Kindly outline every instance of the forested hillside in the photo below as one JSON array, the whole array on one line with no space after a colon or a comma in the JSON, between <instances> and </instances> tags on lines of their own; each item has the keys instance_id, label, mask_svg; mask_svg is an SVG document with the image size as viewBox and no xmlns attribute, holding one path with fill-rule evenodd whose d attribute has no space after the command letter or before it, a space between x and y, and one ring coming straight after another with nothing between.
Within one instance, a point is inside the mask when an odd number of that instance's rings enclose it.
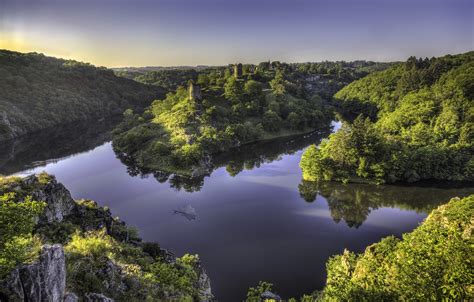
<instances>
[{"instance_id":1,"label":"forested hillside","mask_svg":"<svg viewBox=\"0 0 474 302\"><path fill-rule=\"evenodd\" d=\"M120 114L127 108L139 109L148 106L154 98L164 95L164 91L160 87L144 85L131 80L115 76L113 71L88 64L70 60L65 60L49 57L36 53L21 53L4 50L0 50L0 141L37 130L77 120L96 119L116 114Z\"/></svg>"},{"instance_id":2,"label":"forested hillside","mask_svg":"<svg viewBox=\"0 0 474 302\"><path fill-rule=\"evenodd\" d=\"M156 85L164 88L169 91L174 91L180 86L186 85L189 80L197 81L198 73L195 69L166 69L162 70L150 71L138 69L138 71L125 71L121 70L115 71L116 75L128 78L144 84Z\"/></svg>"},{"instance_id":3,"label":"forested hillside","mask_svg":"<svg viewBox=\"0 0 474 302\"><path fill-rule=\"evenodd\" d=\"M340 131L332 135L317 148L313 146L306 151L301 161L304 177L309 180L321 179L345 181L403 182L412 182L425 179L448 180L474 180L474 51L459 55L448 55L440 58L424 59L409 58L407 62L396 65L386 70L372 74L345 87L335 95L336 104L344 117L349 118ZM356 119L350 122L357 115Z\"/></svg>"},{"instance_id":4,"label":"forested hillside","mask_svg":"<svg viewBox=\"0 0 474 302\"><path fill-rule=\"evenodd\" d=\"M319 96L307 98L303 95L293 94L293 85L284 69L261 68L258 73L250 73L243 75L241 64L231 76L229 69L220 76L210 78L206 75L198 77L198 84L191 83L188 89L180 86L174 94L170 92L164 100L155 101L141 117L130 111L126 112L124 122L115 130L114 147L121 157L131 158L137 166L150 170L197 176L208 173L212 168L211 156L249 142L305 132L327 126L332 118L331 110Z\"/></svg>"},{"instance_id":5,"label":"forested hillside","mask_svg":"<svg viewBox=\"0 0 474 302\"><path fill-rule=\"evenodd\" d=\"M327 99L343 87L355 80L363 77L372 72L386 69L393 64L368 61L358 61L348 62L342 61L332 62L328 61L320 62L292 63L290 64L276 61L272 62L268 61L257 65L251 64L242 64L242 75L247 76L252 75L254 79L264 82L272 79L273 73L269 72L278 69L283 70L287 81L292 84L288 87L294 94L310 96L316 94L323 98ZM206 85L210 84L220 86L224 85L227 78L231 76L233 65L225 66L169 67L115 68L116 75L128 78L146 84L158 85L170 91L175 90L180 86L185 86L189 80Z\"/></svg>"}]
</instances>

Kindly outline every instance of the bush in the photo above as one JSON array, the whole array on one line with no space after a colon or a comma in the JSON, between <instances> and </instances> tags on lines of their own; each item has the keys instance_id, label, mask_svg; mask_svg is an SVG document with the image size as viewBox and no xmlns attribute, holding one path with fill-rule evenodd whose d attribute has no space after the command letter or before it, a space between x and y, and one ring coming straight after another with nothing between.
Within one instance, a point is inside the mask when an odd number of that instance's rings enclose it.
<instances>
[{"instance_id":1,"label":"bush","mask_svg":"<svg viewBox=\"0 0 474 302\"><path fill-rule=\"evenodd\" d=\"M474 194L463 199L455 198L445 205L441 206L430 214L424 223L410 233L404 235L402 240L391 237L385 238L379 242L366 248L364 254L358 255L345 251L343 255L333 257L328 261L327 268L328 275L326 287L324 291L324 300L329 301L339 300L378 301L408 300L421 301L468 301L474 298L472 266L474 251L472 245L472 235L474 211Z\"/></svg>"},{"instance_id":2,"label":"bush","mask_svg":"<svg viewBox=\"0 0 474 302\"><path fill-rule=\"evenodd\" d=\"M31 201L31 197L24 198L26 199L22 202L15 201L15 193L8 193L0 196L0 278L11 271L18 264L30 261L36 258L40 249L41 243L38 237L32 236L33 228L35 224L35 220L43 211L46 205L44 202Z\"/></svg>"}]
</instances>

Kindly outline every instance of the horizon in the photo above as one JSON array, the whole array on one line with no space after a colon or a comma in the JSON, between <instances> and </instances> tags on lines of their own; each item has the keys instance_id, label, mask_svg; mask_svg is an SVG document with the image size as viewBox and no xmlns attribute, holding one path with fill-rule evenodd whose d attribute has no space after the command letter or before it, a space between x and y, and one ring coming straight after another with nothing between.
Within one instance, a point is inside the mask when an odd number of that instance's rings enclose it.
<instances>
[{"instance_id":1,"label":"horizon","mask_svg":"<svg viewBox=\"0 0 474 302\"><path fill-rule=\"evenodd\" d=\"M65 60L70 60L88 64L98 67L104 67L110 69L133 69L156 68L170 69L183 68L197 68L201 67L204 68L223 67L240 63L246 65L257 65L263 62L274 62L279 60L272 60L270 59L259 62L231 62L218 65L207 65L203 64L191 65L164 65L122 66L116 66L108 67L110 66L97 65L90 62L84 61L80 61L76 59L72 58L66 58L50 55L46 53L34 51L20 51L9 49L1 49L0 47L0 51L8 51L21 53L26 54L34 54L34 53L43 55L47 57ZM376 61L363 59L345 60L324 60L314 61L294 61L296 62L281 61L279 62L290 64L319 63L328 62L345 62L349 63L353 62L362 61L378 63L397 63L406 61L410 57L407 57L404 59L392 61ZM453 56L462 54L474 51L474 50L469 50L459 53L449 53L443 54L438 57L441 57L451 55ZM435 58L435 56L427 57L429 56L414 56L420 58Z\"/></svg>"},{"instance_id":2,"label":"horizon","mask_svg":"<svg viewBox=\"0 0 474 302\"><path fill-rule=\"evenodd\" d=\"M237 62L253 64L267 60L290 62L348 61L361 60L383 62L404 61L410 56L429 57L468 52L474 48L473 33L473 8L471 2L464 0L444 0L386 1L364 0L356 3L346 0L291 1L247 0L242 1L230 0L223 1L209 0L196 1L184 0L173 1L165 0L154 1L142 0L130 4L123 0L84 1L28 0L0 0L0 47L14 51L43 53L49 56L88 62L94 65L112 68L139 66L221 66Z\"/></svg>"}]
</instances>

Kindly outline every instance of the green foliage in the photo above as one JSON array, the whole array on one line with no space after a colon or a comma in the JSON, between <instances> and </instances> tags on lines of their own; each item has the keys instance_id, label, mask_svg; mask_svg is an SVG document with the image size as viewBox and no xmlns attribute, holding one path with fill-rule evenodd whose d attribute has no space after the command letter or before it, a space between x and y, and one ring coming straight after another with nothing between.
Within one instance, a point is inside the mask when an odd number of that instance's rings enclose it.
<instances>
[{"instance_id":1,"label":"green foliage","mask_svg":"<svg viewBox=\"0 0 474 302\"><path fill-rule=\"evenodd\" d=\"M41 242L39 238L30 234L24 235L18 235L13 237L2 245L0 252L0 279L2 278L12 271L18 264L27 263L34 261L38 256L41 249Z\"/></svg>"},{"instance_id":2,"label":"green foliage","mask_svg":"<svg viewBox=\"0 0 474 302\"><path fill-rule=\"evenodd\" d=\"M276 132L280 130L281 126L281 119L279 115L273 111L269 110L263 115L262 124L265 130L271 132Z\"/></svg>"},{"instance_id":3,"label":"green foliage","mask_svg":"<svg viewBox=\"0 0 474 302\"><path fill-rule=\"evenodd\" d=\"M242 88L239 81L234 77L229 77L227 80L226 84L224 86L224 96L228 99L234 101L238 101L242 95Z\"/></svg>"},{"instance_id":4,"label":"green foliage","mask_svg":"<svg viewBox=\"0 0 474 302\"><path fill-rule=\"evenodd\" d=\"M267 139L304 132L323 127L329 122L332 112L319 98L307 100L287 94L277 95L268 91L264 93L264 87L269 87L269 80L262 82L251 79L228 77L220 85L217 80L219 74L215 71L202 71L201 82L202 99L190 99L186 88L180 87L161 101L156 101L146 110L144 115L139 116L130 111L124 112L125 119L114 131L113 145L120 158L133 167L132 171L159 171L161 176L167 173L181 176L200 175L209 171L212 157L236 147L263 139ZM219 79L224 80L221 74Z\"/></svg>"},{"instance_id":5,"label":"green foliage","mask_svg":"<svg viewBox=\"0 0 474 302\"><path fill-rule=\"evenodd\" d=\"M149 105L153 98L163 95L163 89L156 87L150 87L125 78L116 77L112 71L102 67L98 68L88 64L54 58L35 53L24 54L5 50L0 50L0 57L0 112L4 115L0 120L8 121L6 123L0 122L0 140L41 129L73 121L105 117L120 113L128 107L139 109Z\"/></svg>"},{"instance_id":6,"label":"green foliage","mask_svg":"<svg viewBox=\"0 0 474 302\"><path fill-rule=\"evenodd\" d=\"M346 181L394 182L398 181L411 182L427 179L458 181L473 181L471 162L473 157L474 109L471 89L474 78L474 52L460 55L421 60L410 59L404 64L398 64L384 71L372 74L347 86L335 95L343 115L347 117L357 112L368 118L359 117L351 123L345 123L340 131L330 136L330 140L321 144L319 152L312 152L314 156L314 163L310 163L310 156L305 156L303 166L313 170L302 170L307 179L322 179ZM374 123L370 122L369 118L374 119Z\"/></svg>"},{"instance_id":7,"label":"green foliage","mask_svg":"<svg viewBox=\"0 0 474 302\"><path fill-rule=\"evenodd\" d=\"M16 202L15 193L8 193L0 196L0 278L11 271L17 264L27 262L36 258L40 249L41 243L37 237L32 236L32 233L36 218L42 213L46 205L42 202L31 201L31 197L27 197L23 202Z\"/></svg>"},{"instance_id":8,"label":"green foliage","mask_svg":"<svg viewBox=\"0 0 474 302\"><path fill-rule=\"evenodd\" d=\"M72 289L79 294L90 292L100 292L116 299L122 299L159 300L170 296L182 301L191 301L198 296L195 286L198 277L196 268L199 262L198 256L185 254L182 258L177 258L175 262L168 262L161 259L162 252L157 245L146 244L144 249L116 241L103 230L84 233L77 232L73 235L71 240L65 247L67 259L68 287ZM122 288L121 292L115 292L113 288Z\"/></svg>"},{"instance_id":9,"label":"green foliage","mask_svg":"<svg viewBox=\"0 0 474 302\"><path fill-rule=\"evenodd\" d=\"M200 262L197 255L186 255L176 259L166 251L160 249L159 244L149 243L141 244L136 229L131 228L117 218L112 218L110 210L99 206L93 200L77 200L75 215L66 216L61 222L36 224L38 217L44 210L46 203L33 201L29 195L43 189L47 192L54 188L41 188L51 183L53 176L43 173L36 176L36 182L24 182L16 177L0 178L0 209L0 280L10 273L18 264L26 263L36 260L44 242L63 244L66 256L67 288L80 296L92 292L101 293L118 301L161 301L165 300L188 301L200 300L197 290L197 280L200 273Z\"/></svg>"},{"instance_id":10,"label":"green foliage","mask_svg":"<svg viewBox=\"0 0 474 302\"><path fill-rule=\"evenodd\" d=\"M472 234L474 211L474 194L464 199L454 198L447 204L440 207L432 212L423 224L410 233L404 235L402 240L392 237L388 237L375 244L368 247L362 255L356 255L347 251L342 255L332 257L327 264L328 277L323 297L323 301L382 301L405 300L428 301L466 301L474 299L472 266L474 252L472 245Z\"/></svg>"},{"instance_id":11,"label":"green foliage","mask_svg":"<svg viewBox=\"0 0 474 302\"><path fill-rule=\"evenodd\" d=\"M262 95L263 86L262 83L252 80L248 80L250 81L245 82L244 89L244 91L248 96L253 97L258 97Z\"/></svg>"},{"instance_id":12,"label":"green foliage","mask_svg":"<svg viewBox=\"0 0 474 302\"><path fill-rule=\"evenodd\" d=\"M273 284L268 282L262 281L260 281L258 285L255 287L250 287L247 293L246 302L259 302L263 299L261 299L261 295L266 291L271 291L273 287Z\"/></svg>"},{"instance_id":13,"label":"green foliage","mask_svg":"<svg viewBox=\"0 0 474 302\"><path fill-rule=\"evenodd\" d=\"M193 296L197 296L198 294L193 286L198 279L195 269L195 267L199 260L198 255L192 255L186 254L181 258L177 258L176 264L172 264L157 262L151 265L149 273L147 274L147 278L153 282L157 283L164 287L164 290L174 295L177 293L186 293L191 300Z\"/></svg>"},{"instance_id":14,"label":"green foliage","mask_svg":"<svg viewBox=\"0 0 474 302\"><path fill-rule=\"evenodd\" d=\"M279 70L278 70L275 75L274 79L270 82L270 85L276 95L282 95L286 92L285 81L283 76L283 72L282 72Z\"/></svg>"},{"instance_id":15,"label":"green foliage","mask_svg":"<svg viewBox=\"0 0 474 302\"><path fill-rule=\"evenodd\" d=\"M130 74L130 78L134 79L136 81L141 83L153 85L165 88L168 91L175 90L180 86L184 86L189 80L200 81L205 81L202 77L202 75L200 79L196 70L192 69L186 69L182 70L165 70L153 71L135 74ZM122 76L127 76L127 73L118 73Z\"/></svg>"}]
</instances>

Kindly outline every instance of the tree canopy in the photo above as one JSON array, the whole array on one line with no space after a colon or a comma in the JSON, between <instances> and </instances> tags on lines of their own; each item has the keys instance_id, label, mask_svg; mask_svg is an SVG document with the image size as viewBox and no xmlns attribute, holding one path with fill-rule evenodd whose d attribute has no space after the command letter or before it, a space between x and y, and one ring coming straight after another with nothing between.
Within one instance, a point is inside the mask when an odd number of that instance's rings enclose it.
<instances>
[{"instance_id":1,"label":"tree canopy","mask_svg":"<svg viewBox=\"0 0 474 302\"><path fill-rule=\"evenodd\" d=\"M0 140L8 139L19 135L62 124L79 120L98 119L122 113L126 108L142 109L150 104L153 99L163 95L163 88L144 85L131 80L115 76L112 70L75 61L58 59L35 53L19 53L0 49Z\"/></svg>"},{"instance_id":2,"label":"tree canopy","mask_svg":"<svg viewBox=\"0 0 474 302\"><path fill-rule=\"evenodd\" d=\"M413 182L425 179L460 181L474 181L474 110L473 100L474 64L474 51L460 55L420 60L411 58L405 63L396 65L386 70L372 74L345 87L334 96L336 104L346 121L341 129L316 149L312 148L307 151L300 164L305 178L347 181L398 182ZM360 115L353 120L354 115Z\"/></svg>"}]
</instances>

